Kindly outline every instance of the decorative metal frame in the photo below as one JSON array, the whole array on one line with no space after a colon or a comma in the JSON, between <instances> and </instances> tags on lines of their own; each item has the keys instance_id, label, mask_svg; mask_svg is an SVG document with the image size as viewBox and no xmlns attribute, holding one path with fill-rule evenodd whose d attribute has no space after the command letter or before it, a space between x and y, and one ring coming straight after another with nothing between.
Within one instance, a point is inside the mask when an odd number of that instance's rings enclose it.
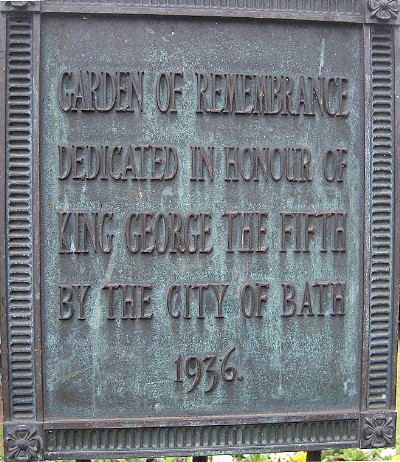
<instances>
[{"instance_id":1,"label":"decorative metal frame","mask_svg":"<svg viewBox=\"0 0 400 462\"><path fill-rule=\"evenodd\" d=\"M7 461L23 461L60 458L69 459L190 454L195 455L234 452L273 451L301 448L315 450L328 447L357 446L372 448L393 445L395 440L395 375L397 327L399 242L397 238L399 197L398 188L398 160L394 150L400 146L400 81L399 0L98 0L46 0L40 1L9 1L1 4L0 90L7 104L0 105L0 179L2 200L0 206L0 284L2 319L2 354L5 432L5 453ZM365 46L365 101L371 101L372 111L366 111L365 141L366 175L365 303L368 307L364 321L361 407L358 413L308 416L306 421L300 416L257 417L254 421L236 418L166 422L161 427L151 422L44 422L41 377L39 215L39 100L40 24L42 15L53 13L70 13L78 10L82 13L107 13L217 16L271 18L351 23L364 28Z\"/></svg>"}]
</instances>

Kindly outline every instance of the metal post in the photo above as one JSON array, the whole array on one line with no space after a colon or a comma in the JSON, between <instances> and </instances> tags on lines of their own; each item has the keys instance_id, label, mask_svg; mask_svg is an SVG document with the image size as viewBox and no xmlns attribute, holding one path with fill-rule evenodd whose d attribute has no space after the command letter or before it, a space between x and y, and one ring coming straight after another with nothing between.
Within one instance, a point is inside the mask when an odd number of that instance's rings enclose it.
<instances>
[{"instance_id":1,"label":"metal post","mask_svg":"<svg viewBox=\"0 0 400 462\"><path fill-rule=\"evenodd\" d=\"M192 462L206 462L208 461L208 457L206 456L193 456L192 458Z\"/></svg>"},{"instance_id":2,"label":"metal post","mask_svg":"<svg viewBox=\"0 0 400 462\"><path fill-rule=\"evenodd\" d=\"M317 450L315 451L307 451L307 462L321 462L321 455L322 451L321 450Z\"/></svg>"}]
</instances>

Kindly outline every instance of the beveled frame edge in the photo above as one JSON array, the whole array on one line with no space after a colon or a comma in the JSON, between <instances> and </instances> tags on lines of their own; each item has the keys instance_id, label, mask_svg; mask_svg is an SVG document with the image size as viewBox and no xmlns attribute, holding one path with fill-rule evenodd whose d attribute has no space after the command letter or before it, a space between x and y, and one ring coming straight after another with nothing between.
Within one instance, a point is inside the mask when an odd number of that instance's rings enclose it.
<instances>
[{"instance_id":1,"label":"beveled frame edge","mask_svg":"<svg viewBox=\"0 0 400 462\"><path fill-rule=\"evenodd\" d=\"M37 403L36 416L36 420L43 421L44 415L43 402L42 361L42 333L41 310L41 230L40 226L41 220L40 195L40 126L41 122L40 99L41 27L41 14L33 14L34 28L33 34L34 38L32 46L34 59L32 76L33 82L32 102L33 108L32 125L33 129L32 148L33 157L32 162L33 172L32 170L33 189L32 193L33 233L33 255L34 273L33 286L34 294L33 301L34 323L34 343L35 347L34 358L36 366L35 372L36 376L36 399Z\"/></svg>"},{"instance_id":2,"label":"beveled frame edge","mask_svg":"<svg viewBox=\"0 0 400 462\"><path fill-rule=\"evenodd\" d=\"M31 88L31 97L32 111L31 115L32 157L31 162L33 183L37 186L32 192L32 214L35 218L32 237L33 253L33 320L35 325L34 352L35 383L36 391L41 390L39 385L41 380L40 367L41 359L39 310L40 312L40 271L39 188L39 97L38 93L40 38L39 29L40 17L35 8L32 12L18 11L2 15L1 21L4 26L7 17L32 16L32 28L36 30L36 41L32 44L33 56L31 72L37 86ZM10 403L6 403L5 439L9 449L8 460L15 460L15 455L10 458L10 450L19 442L23 447L28 440L36 452L34 456L28 452L24 460L41 457L44 449L46 457L70 458L115 456L119 450L113 449L87 451L86 447L53 451L49 443L56 432L62 440L70 429L44 422L45 430L43 430L43 405L41 392L36 394L36 407L34 419L16 419L12 415ZM389 410L394 407L395 359L395 352L388 352L389 363L388 368L389 378L387 388L389 392L384 401L376 406L365 405L366 412L362 412L352 419L341 418L337 414L332 421L338 425L347 425L351 420L355 434L348 440L350 445L360 445L368 447L378 447L383 444L394 443L393 433L395 412ZM157 452L153 447L132 448L119 453L123 455L147 455L164 454L169 450L171 454L213 454L226 451L235 452L244 449L248 452L257 452L266 449L264 445L251 442L243 446L230 445L225 442L229 432L236 434L250 432L261 441L267 431L263 424L240 423L229 425L222 425L225 429L216 445L206 445L190 447L164 447ZM6 210L5 201L0 202L0 244L1 248L0 275L0 286L3 314L6 310L7 279L6 244ZM268 450L284 450L296 448L319 449L330 447L343 447L344 443L331 440L318 441L321 435L317 435L317 440L312 436L304 437L301 441L293 440L268 445ZM390 26L377 27L390 33L394 50L392 56L395 61L393 66L397 79L390 91L400 97L399 70L398 56L400 43L398 30ZM399 222L396 204L399 200L398 177L393 195L392 187L390 204L391 222L391 245L396 247L395 258L399 256L399 241L393 238ZM288 433L295 426L308 428L312 426L325 424L326 420L320 421L317 416L309 415L313 420L310 424L298 421L265 423ZM75 430L75 436L83 441L88 430L106 432L108 438L118 431L133 432L138 431L134 427L124 428L89 428L79 425ZM400 109L397 103L396 116L390 118L395 141L390 148L393 155L395 150L394 145L400 141L398 125L400 118ZM6 127L7 113L5 104L0 113L0 127L4 129L0 141L0 150L6 152ZM3 344L3 355L4 389L9 391L8 374L8 347ZM397 332L397 311L389 313L389 326L394 339ZM6 193L5 182L7 176L5 158L0 168L1 192ZM398 261L389 263L392 270L391 285L398 286ZM1 91L5 97L7 82L6 73L2 71L0 77ZM169 429L175 442L177 433L185 426L185 422ZM9 44L5 26L1 27L1 40L4 45ZM159 442L161 428L150 427L153 437ZM2 324L3 343L9 334L7 325ZM398 290L393 290L392 296L394 309L398 301ZM219 426L215 424L201 427L206 432ZM366 50L372 41L366 39L365 57L370 52ZM396 172L397 159L393 157L394 167L391 171ZM1 65L7 59L0 56ZM371 29L366 24L365 28L370 34ZM371 333L368 327L367 342ZM365 392L371 392L367 385ZM375 180L371 176L370 185ZM372 62L371 54L367 61ZM197 428L189 425L189 429ZM371 356L367 354L368 362Z\"/></svg>"}]
</instances>

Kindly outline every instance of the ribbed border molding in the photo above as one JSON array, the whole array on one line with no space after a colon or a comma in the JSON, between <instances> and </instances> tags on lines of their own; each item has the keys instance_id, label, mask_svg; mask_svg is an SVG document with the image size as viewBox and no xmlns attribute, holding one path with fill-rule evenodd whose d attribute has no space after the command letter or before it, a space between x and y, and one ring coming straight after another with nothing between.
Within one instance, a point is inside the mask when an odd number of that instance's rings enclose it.
<instances>
[{"instance_id":1,"label":"ribbed border molding","mask_svg":"<svg viewBox=\"0 0 400 462\"><path fill-rule=\"evenodd\" d=\"M360 0L124 0L45 0L44 3L49 5L54 4L69 4L78 5L85 4L130 6L137 5L182 6L180 7L191 6L202 8L207 7L234 8L252 8L270 10L280 10L301 11L325 13L341 13L348 14L361 13Z\"/></svg>"},{"instance_id":2,"label":"ribbed border molding","mask_svg":"<svg viewBox=\"0 0 400 462\"><path fill-rule=\"evenodd\" d=\"M41 6L42 11L46 12L53 11L94 13L99 12L122 13L130 13L134 14L145 7L147 13L158 12L180 14L198 14L202 16L218 15L225 16L241 16L295 18L303 19L307 17L327 21L350 21L362 22L364 18L364 0L44 0Z\"/></svg>"},{"instance_id":3,"label":"ribbed border molding","mask_svg":"<svg viewBox=\"0 0 400 462\"><path fill-rule=\"evenodd\" d=\"M81 451L88 451L91 458L120 453L126 455L130 453L144 455L149 452L154 455L167 453L171 450L175 455L178 451L186 455L191 448L201 451L218 452L226 450L232 451L262 448L268 445L268 450L284 449L294 445L303 444L315 445L324 444L329 446L340 440L353 444L358 445L359 419L329 421L298 423L288 423L249 425L223 425L195 427L131 428L107 429L68 430L63 429L45 431L45 455L49 458L56 455L63 458L73 458Z\"/></svg>"},{"instance_id":4,"label":"ribbed border molding","mask_svg":"<svg viewBox=\"0 0 400 462\"><path fill-rule=\"evenodd\" d=\"M6 123L6 206L7 233L6 237L7 251L6 257L8 317L9 393L11 420L32 420L36 417L33 327L33 234L32 211L32 92L32 44L33 36L32 17L29 15L9 16L7 23L6 96L8 103Z\"/></svg>"},{"instance_id":5,"label":"ribbed border molding","mask_svg":"<svg viewBox=\"0 0 400 462\"><path fill-rule=\"evenodd\" d=\"M373 27L371 31L371 87L372 105L370 142L371 150L371 218L370 257L370 309L369 328L370 338L368 348L368 375L367 408L389 408L391 398L390 394L392 345L392 323L393 291L398 289L392 282L393 272L394 236L395 226L393 209L394 205L394 129L393 125L394 109L394 61L393 36L390 28Z\"/></svg>"}]
</instances>

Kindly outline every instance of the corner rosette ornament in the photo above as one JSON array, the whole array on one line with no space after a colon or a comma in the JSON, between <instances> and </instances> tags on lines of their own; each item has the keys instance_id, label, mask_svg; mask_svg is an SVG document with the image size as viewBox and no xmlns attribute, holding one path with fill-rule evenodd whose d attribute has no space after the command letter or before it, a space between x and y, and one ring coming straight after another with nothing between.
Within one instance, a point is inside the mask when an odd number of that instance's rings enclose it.
<instances>
[{"instance_id":1,"label":"corner rosette ornament","mask_svg":"<svg viewBox=\"0 0 400 462\"><path fill-rule=\"evenodd\" d=\"M372 12L370 17L375 17L380 20L384 21L388 21L392 19L396 19L398 15L399 7L398 0L369 0L369 6Z\"/></svg>"},{"instance_id":2,"label":"corner rosette ornament","mask_svg":"<svg viewBox=\"0 0 400 462\"><path fill-rule=\"evenodd\" d=\"M6 436L6 449L9 459L14 459L17 461L26 462L38 458L38 454L41 448L42 443L41 439L37 433L36 429L23 425L19 425L11 432Z\"/></svg>"},{"instance_id":3,"label":"corner rosette ornament","mask_svg":"<svg viewBox=\"0 0 400 462\"><path fill-rule=\"evenodd\" d=\"M363 432L364 439L368 447L375 448L385 447L393 445L394 438L395 428L392 417L387 417L383 415L378 415L373 418L366 418L365 421Z\"/></svg>"}]
</instances>

